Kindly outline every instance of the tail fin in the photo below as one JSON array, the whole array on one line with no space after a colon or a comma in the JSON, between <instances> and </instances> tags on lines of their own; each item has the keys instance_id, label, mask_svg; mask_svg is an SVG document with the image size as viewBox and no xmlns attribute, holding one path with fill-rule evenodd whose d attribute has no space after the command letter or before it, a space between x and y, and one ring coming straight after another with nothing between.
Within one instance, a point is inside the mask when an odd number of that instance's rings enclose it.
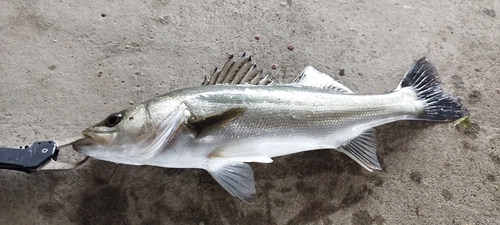
<instances>
[{"instance_id":1,"label":"tail fin","mask_svg":"<svg viewBox=\"0 0 500 225\"><path fill-rule=\"evenodd\" d=\"M449 121L456 120L465 116L469 115L468 110L461 105L460 100L443 91L434 66L427 57L422 57L413 64L407 72L396 90L407 87L411 88L416 92L419 99L426 102L423 113L417 117L423 120L440 121Z\"/></svg>"}]
</instances>

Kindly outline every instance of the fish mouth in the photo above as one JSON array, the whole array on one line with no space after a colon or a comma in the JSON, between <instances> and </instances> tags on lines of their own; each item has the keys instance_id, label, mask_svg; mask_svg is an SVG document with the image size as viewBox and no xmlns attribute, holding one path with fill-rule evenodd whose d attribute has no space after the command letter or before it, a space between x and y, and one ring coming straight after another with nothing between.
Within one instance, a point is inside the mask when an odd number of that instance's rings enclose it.
<instances>
[{"instance_id":1,"label":"fish mouth","mask_svg":"<svg viewBox=\"0 0 500 225\"><path fill-rule=\"evenodd\" d=\"M88 130L84 130L82 133L84 137L83 139L90 139L86 141L89 142L94 142L94 144L104 145L105 146L109 145L114 138L115 137L114 133L102 132L97 132Z\"/></svg>"},{"instance_id":2,"label":"fish mouth","mask_svg":"<svg viewBox=\"0 0 500 225\"><path fill-rule=\"evenodd\" d=\"M92 148L94 146L98 145L93 139L88 136L84 135L85 137L77 140L72 143L72 148L76 151L80 153L85 154L86 149Z\"/></svg>"},{"instance_id":3,"label":"fish mouth","mask_svg":"<svg viewBox=\"0 0 500 225\"><path fill-rule=\"evenodd\" d=\"M73 149L78 152L85 154L86 150L89 149L94 149L99 146L108 146L112 140L113 140L115 135L112 133L98 133L87 130L86 130L82 132L83 138L81 138L75 141L72 145Z\"/></svg>"}]
</instances>

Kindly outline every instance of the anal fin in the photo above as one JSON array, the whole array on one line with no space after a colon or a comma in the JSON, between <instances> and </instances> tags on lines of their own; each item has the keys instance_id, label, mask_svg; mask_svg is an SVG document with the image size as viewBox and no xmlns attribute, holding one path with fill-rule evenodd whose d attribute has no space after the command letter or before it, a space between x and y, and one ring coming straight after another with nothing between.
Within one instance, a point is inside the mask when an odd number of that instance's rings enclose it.
<instances>
[{"instance_id":1,"label":"anal fin","mask_svg":"<svg viewBox=\"0 0 500 225\"><path fill-rule=\"evenodd\" d=\"M256 195L255 183L252 168L248 164L241 162L222 161L214 160L207 169L214 179L227 191L233 196L237 197L247 203L254 203L257 198Z\"/></svg>"},{"instance_id":2,"label":"anal fin","mask_svg":"<svg viewBox=\"0 0 500 225\"><path fill-rule=\"evenodd\" d=\"M358 163L366 169L370 171L376 170L380 170L382 169L378 161L376 153L376 136L375 129L372 128L367 130L357 137L350 141L346 143L340 148L338 150L343 153L347 155Z\"/></svg>"}]
</instances>

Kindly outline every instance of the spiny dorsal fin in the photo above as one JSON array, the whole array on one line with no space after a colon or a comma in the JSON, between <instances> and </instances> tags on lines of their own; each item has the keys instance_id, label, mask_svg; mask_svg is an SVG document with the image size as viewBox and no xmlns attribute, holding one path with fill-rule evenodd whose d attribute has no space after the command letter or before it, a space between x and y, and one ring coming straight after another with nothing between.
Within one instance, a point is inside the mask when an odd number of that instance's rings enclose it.
<instances>
[{"instance_id":1,"label":"spiny dorsal fin","mask_svg":"<svg viewBox=\"0 0 500 225\"><path fill-rule=\"evenodd\" d=\"M264 76L261 69L258 69L257 65L252 62L252 57L245 54L247 53L243 53L243 54L238 60L232 55L229 56L229 60L225 63L221 70L216 68L210 78L205 77L205 79L201 86L211 85L224 84L241 84L264 85L268 85L274 83L272 79L268 76Z\"/></svg>"},{"instance_id":2,"label":"spiny dorsal fin","mask_svg":"<svg viewBox=\"0 0 500 225\"><path fill-rule=\"evenodd\" d=\"M349 89L340 83L336 81L330 76L326 74L319 71L311 66L307 66L302 72L291 84L299 84L304 86L308 86L329 89L340 93L347 94L353 94L353 92Z\"/></svg>"},{"instance_id":3,"label":"spiny dorsal fin","mask_svg":"<svg viewBox=\"0 0 500 225\"><path fill-rule=\"evenodd\" d=\"M246 108L232 108L225 111L220 112L201 117L197 117L194 113L187 121L187 126L192 129L195 135L199 135L203 130L223 127L243 114L246 110Z\"/></svg>"},{"instance_id":4,"label":"spiny dorsal fin","mask_svg":"<svg viewBox=\"0 0 500 225\"><path fill-rule=\"evenodd\" d=\"M338 150L349 156L351 158L366 169L372 171L373 169L380 170L382 169L378 161L376 153L376 134L375 129L372 128L367 130L352 140L346 143L340 148Z\"/></svg>"}]
</instances>

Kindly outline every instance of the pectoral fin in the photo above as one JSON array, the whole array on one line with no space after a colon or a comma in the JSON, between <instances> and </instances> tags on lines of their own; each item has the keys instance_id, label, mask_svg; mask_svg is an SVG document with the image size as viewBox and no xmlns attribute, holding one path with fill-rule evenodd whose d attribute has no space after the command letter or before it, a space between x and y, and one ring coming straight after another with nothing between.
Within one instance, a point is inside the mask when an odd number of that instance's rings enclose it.
<instances>
[{"instance_id":1,"label":"pectoral fin","mask_svg":"<svg viewBox=\"0 0 500 225\"><path fill-rule=\"evenodd\" d=\"M203 132L203 130L216 128L220 128L225 126L243 114L246 110L246 108L232 108L225 111L220 112L200 117L196 116L193 112L192 116L188 119L187 124L190 129L192 129L195 134L198 135Z\"/></svg>"},{"instance_id":2,"label":"pectoral fin","mask_svg":"<svg viewBox=\"0 0 500 225\"><path fill-rule=\"evenodd\" d=\"M253 172L252 168L248 164L241 162L218 162L216 161L211 164L207 170L220 185L233 196L237 197L244 201L248 203L254 203L256 199L256 193Z\"/></svg>"},{"instance_id":3,"label":"pectoral fin","mask_svg":"<svg viewBox=\"0 0 500 225\"><path fill-rule=\"evenodd\" d=\"M373 169L380 170L382 169L378 161L376 153L376 140L375 129L369 129L354 139L346 143L340 148L338 150L343 153L347 155L358 163L366 169L373 172Z\"/></svg>"}]
</instances>

